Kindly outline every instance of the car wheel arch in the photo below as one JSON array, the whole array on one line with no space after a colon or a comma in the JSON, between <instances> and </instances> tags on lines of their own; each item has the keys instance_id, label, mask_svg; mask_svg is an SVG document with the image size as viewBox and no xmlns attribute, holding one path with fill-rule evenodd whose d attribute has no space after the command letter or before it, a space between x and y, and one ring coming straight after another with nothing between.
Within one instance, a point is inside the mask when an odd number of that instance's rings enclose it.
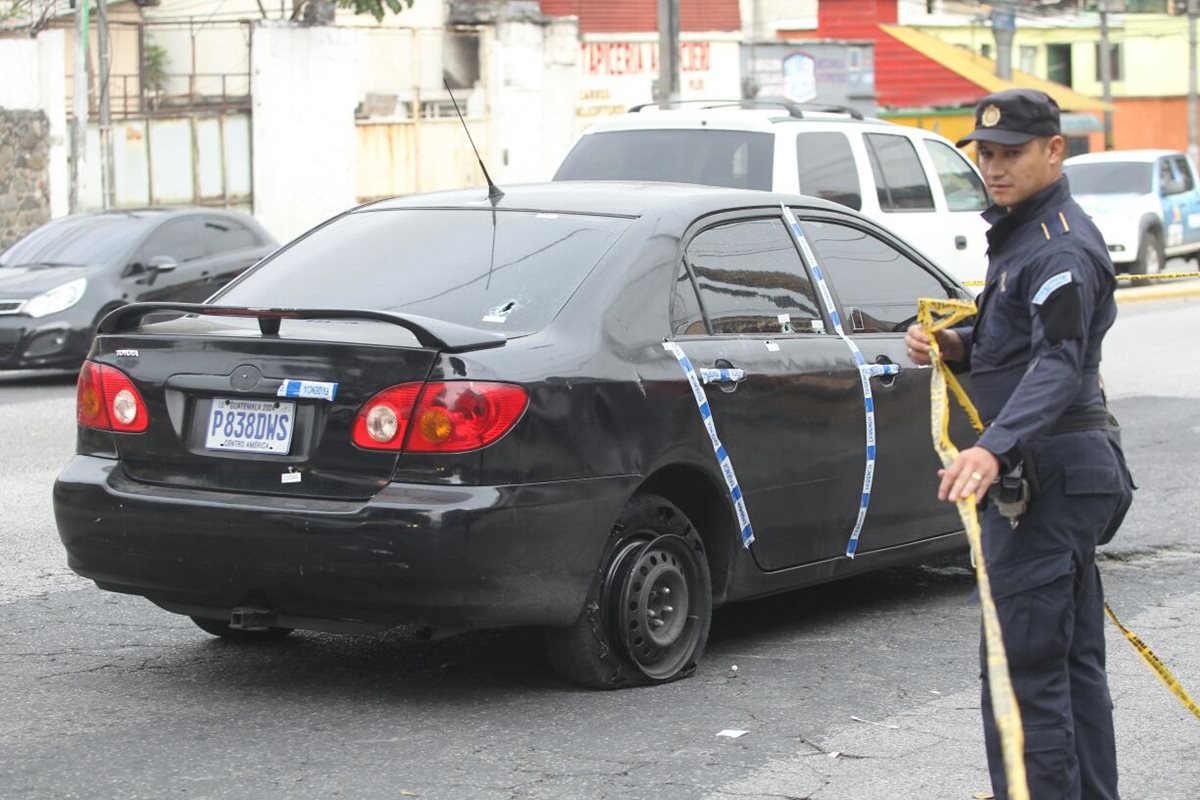
<instances>
[{"instance_id":1,"label":"car wheel arch","mask_svg":"<svg viewBox=\"0 0 1200 800\"><path fill-rule=\"evenodd\" d=\"M740 545L737 526L726 488L705 471L695 466L684 464L672 464L656 470L638 487L637 492L654 494L670 501L686 515L696 529L704 545L712 582L712 598L715 607L725 602L733 570L736 550Z\"/></svg>"}]
</instances>

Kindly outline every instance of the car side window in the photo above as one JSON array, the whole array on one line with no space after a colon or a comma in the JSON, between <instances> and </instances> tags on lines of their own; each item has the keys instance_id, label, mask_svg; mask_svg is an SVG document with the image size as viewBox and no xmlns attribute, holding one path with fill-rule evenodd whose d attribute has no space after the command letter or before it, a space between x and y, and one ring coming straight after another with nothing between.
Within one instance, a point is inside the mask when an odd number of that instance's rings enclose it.
<instances>
[{"instance_id":1,"label":"car side window","mask_svg":"<svg viewBox=\"0 0 1200 800\"><path fill-rule=\"evenodd\" d=\"M850 333L901 332L915 320L919 297L945 298L951 295L939 278L887 242L859 228L844 224L809 219L801 221L801 226L825 274L840 298Z\"/></svg>"},{"instance_id":2,"label":"car side window","mask_svg":"<svg viewBox=\"0 0 1200 800\"><path fill-rule=\"evenodd\" d=\"M255 247L261 244L257 236L248 228L237 221L216 217L206 217L203 221L202 236L208 253L214 255Z\"/></svg>"},{"instance_id":3,"label":"car side window","mask_svg":"<svg viewBox=\"0 0 1200 800\"><path fill-rule=\"evenodd\" d=\"M778 334L819 332L824 330L814 289L793 242L780 218L744 220L718 225L699 233L687 246L685 260L695 277L701 300L714 334Z\"/></svg>"},{"instance_id":4,"label":"car side window","mask_svg":"<svg viewBox=\"0 0 1200 800\"><path fill-rule=\"evenodd\" d=\"M800 193L825 199L858 210L862 208L861 189L855 161L848 139L844 133L833 131L799 133L796 138L799 185Z\"/></svg>"},{"instance_id":5,"label":"car side window","mask_svg":"<svg viewBox=\"0 0 1200 800\"><path fill-rule=\"evenodd\" d=\"M168 256L177 262L182 263L203 257L205 252L198 235L194 219L181 219L167 222L152 233L140 249L135 261L144 265L152 259L163 256Z\"/></svg>"},{"instance_id":6,"label":"car side window","mask_svg":"<svg viewBox=\"0 0 1200 800\"><path fill-rule=\"evenodd\" d=\"M865 138L877 190L878 201L883 211L910 211L933 210L934 206L931 190L917 153L908 137L894 134L866 134Z\"/></svg>"},{"instance_id":7,"label":"car side window","mask_svg":"<svg viewBox=\"0 0 1200 800\"><path fill-rule=\"evenodd\" d=\"M959 151L943 142L927 139L923 142L933 163L947 200L947 206L950 211L982 211L989 207L989 199L982 180Z\"/></svg>"},{"instance_id":8,"label":"car side window","mask_svg":"<svg viewBox=\"0 0 1200 800\"><path fill-rule=\"evenodd\" d=\"M1175 187L1178 193L1182 193L1192 191L1195 187L1194 180L1185 158L1181 156L1175 156L1170 159L1174 172Z\"/></svg>"}]
</instances>

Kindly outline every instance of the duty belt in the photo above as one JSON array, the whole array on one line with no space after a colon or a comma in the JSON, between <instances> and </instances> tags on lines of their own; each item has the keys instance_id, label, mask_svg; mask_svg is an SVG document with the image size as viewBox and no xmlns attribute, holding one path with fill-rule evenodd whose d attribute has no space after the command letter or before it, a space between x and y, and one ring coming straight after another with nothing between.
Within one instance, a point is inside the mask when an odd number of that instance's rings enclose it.
<instances>
[{"instance_id":1,"label":"duty belt","mask_svg":"<svg viewBox=\"0 0 1200 800\"><path fill-rule=\"evenodd\" d=\"M1047 435L1053 435L1095 430L1107 430L1118 427L1115 419L1105 406L1090 406L1066 412L1047 430Z\"/></svg>"}]
</instances>

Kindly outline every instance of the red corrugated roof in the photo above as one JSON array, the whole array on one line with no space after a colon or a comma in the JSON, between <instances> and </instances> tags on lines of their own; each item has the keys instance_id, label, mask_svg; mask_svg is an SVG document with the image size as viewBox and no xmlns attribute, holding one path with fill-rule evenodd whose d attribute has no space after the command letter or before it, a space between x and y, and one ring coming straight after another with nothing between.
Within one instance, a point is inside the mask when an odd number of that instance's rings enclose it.
<instances>
[{"instance_id":1,"label":"red corrugated roof","mask_svg":"<svg viewBox=\"0 0 1200 800\"><path fill-rule=\"evenodd\" d=\"M542 12L549 16L578 16L580 33L629 33L658 32L657 0L541 0ZM680 29L685 32L740 31L741 25L738 0L680 0Z\"/></svg>"},{"instance_id":2,"label":"red corrugated roof","mask_svg":"<svg viewBox=\"0 0 1200 800\"><path fill-rule=\"evenodd\" d=\"M818 28L814 31L778 31L782 39L811 38L871 41L875 44L874 57L876 101L881 106L896 108L965 105L973 105L982 94L980 87L881 30L879 24L895 24L897 20L897 0L820 0L818 7Z\"/></svg>"}]
</instances>

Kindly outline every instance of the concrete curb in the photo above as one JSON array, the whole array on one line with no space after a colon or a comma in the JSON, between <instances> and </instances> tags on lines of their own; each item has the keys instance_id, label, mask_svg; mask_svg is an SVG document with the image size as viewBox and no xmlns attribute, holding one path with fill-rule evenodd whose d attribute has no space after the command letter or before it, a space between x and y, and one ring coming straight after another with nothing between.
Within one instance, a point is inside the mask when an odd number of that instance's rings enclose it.
<instances>
[{"instance_id":1,"label":"concrete curb","mask_svg":"<svg viewBox=\"0 0 1200 800\"><path fill-rule=\"evenodd\" d=\"M1164 284L1154 285L1119 287L1115 293L1115 299L1117 303L1135 302L1139 301L1196 296L1200 296L1200 276L1196 279L1176 279Z\"/></svg>"}]
</instances>

